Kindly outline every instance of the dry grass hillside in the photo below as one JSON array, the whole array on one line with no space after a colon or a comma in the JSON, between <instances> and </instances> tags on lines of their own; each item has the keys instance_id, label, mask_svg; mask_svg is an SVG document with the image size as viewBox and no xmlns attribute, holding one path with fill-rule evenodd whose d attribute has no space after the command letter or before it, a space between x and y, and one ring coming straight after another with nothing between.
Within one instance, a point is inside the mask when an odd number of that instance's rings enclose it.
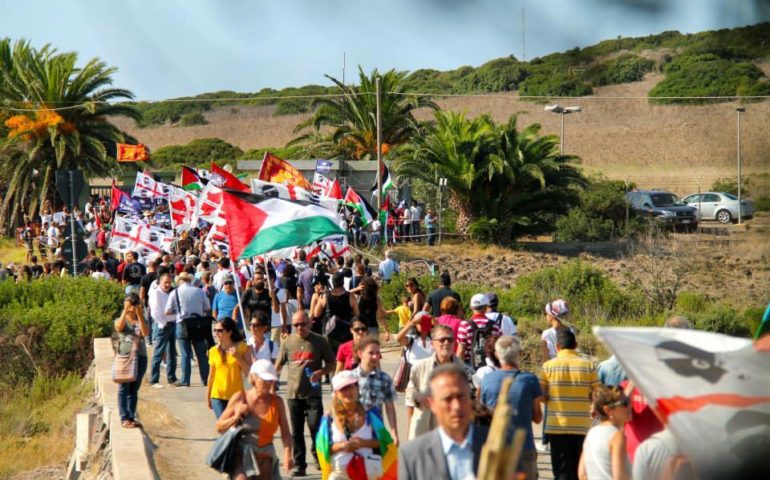
<instances>
[{"instance_id":1,"label":"dry grass hillside","mask_svg":"<svg viewBox=\"0 0 770 480\"><path fill-rule=\"evenodd\" d=\"M714 179L736 174L737 115L734 102L697 106L674 106L652 105L646 98L647 93L662 77L652 73L644 81L598 88L594 96L571 100L558 100L565 105L581 105L583 112L565 117L565 151L581 156L586 170L601 172L611 178L630 179L642 187L668 188L681 195L709 187ZM274 107L227 106L206 113L209 125L186 127L165 126L155 128L137 129L131 121L117 120L118 124L154 149L164 146L184 144L196 138L220 138L243 149L282 146L296 136L292 131L307 115L273 116ZM498 121L505 121L512 114L520 112L520 126L536 122L543 125L543 133L560 134L560 116L544 111L542 104L522 101L514 94L488 94L476 96L437 98L442 108L464 111L472 117L486 112ZM753 177L753 196L770 193L770 101L747 105L743 118L743 159L744 173ZM430 112L420 112L421 118L429 118Z\"/></svg>"}]
</instances>

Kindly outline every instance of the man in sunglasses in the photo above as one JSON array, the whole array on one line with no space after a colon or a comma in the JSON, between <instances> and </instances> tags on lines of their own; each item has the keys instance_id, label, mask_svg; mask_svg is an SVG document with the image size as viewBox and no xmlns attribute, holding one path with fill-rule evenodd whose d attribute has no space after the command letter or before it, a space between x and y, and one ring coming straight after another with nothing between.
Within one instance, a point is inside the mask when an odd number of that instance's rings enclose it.
<instances>
[{"instance_id":1,"label":"man in sunglasses","mask_svg":"<svg viewBox=\"0 0 770 480\"><path fill-rule=\"evenodd\" d=\"M425 393L428 389L428 382L431 372L440 365L449 364L455 364L465 370L465 365L463 361L454 355L455 349L455 339L451 327L444 325L437 325L431 332L431 340L434 352L432 356L416 362L413 366L405 395L406 397L407 415L409 419L409 428L407 440L411 440L422 434L434 429L437 425L436 421L427 404Z\"/></svg>"},{"instance_id":2,"label":"man in sunglasses","mask_svg":"<svg viewBox=\"0 0 770 480\"><path fill-rule=\"evenodd\" d=\"M276 369L279 375L283 367L287 367L287 390L286 394L291 420L293 447L294 469L291 476L305 476L307 467L306 458L306 448L304 436L304 426L306 419L311 433L311 451L315 459L316 468L321 468L316 455L315 440L323 413L321 381L322 376L330 374L334 371L335 363L333 352L324 337L311 331L309 320L305 311L298 311L292 317L291 325L294 332L283 340L277 360Z\"/></svg>"}]
</instances>

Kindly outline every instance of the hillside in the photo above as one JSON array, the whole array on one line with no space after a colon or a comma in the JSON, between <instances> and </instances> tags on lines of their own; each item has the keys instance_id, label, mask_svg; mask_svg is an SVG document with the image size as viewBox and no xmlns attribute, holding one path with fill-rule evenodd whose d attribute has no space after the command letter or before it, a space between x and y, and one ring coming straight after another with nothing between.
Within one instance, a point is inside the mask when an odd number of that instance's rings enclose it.
<instances>
[{"instance_id":1,"label":"hillside","mask_svg":"<svg viewBox=\"0 0 770 480\"><path fill-rule=\"evenodd\" d=\"M621 38L521 62L511 56L493 60L477 68L463 67L452 71L418 70L408 76L411 91L434 93L441 108L465 111L471 116L488 113L499 122L520 111L520 124L541 123L545 134L560 134L560 117L542 110L547 99L532 96L580 96L580 98L551 100L565 105L581 105L583 112L565 117L565 152L579 155L588 171L600 171L612 178L631 179L643 187L669 188L680 194L708 188L714 179L735 174L737 136L735 102L658 98L672 96L770 95L770 24L765 24L685 35L673 31L639 38ZM146 118L140 127L127 120L115 120L118 125L155 150L164 146L185 144L197 138L219 138L244 150L281 147L298 135L292 130L309 115L311 99L281 97L329 93L330 87L310 86L280 90L265 89L255 94L220 92L199 95L206 103L166 102L139 105ZM758 176L770 171L770 102L747 103L742 132L744 173L753 176L753 195L770 193L770 176Z\"/></svg>"}]
</instances>

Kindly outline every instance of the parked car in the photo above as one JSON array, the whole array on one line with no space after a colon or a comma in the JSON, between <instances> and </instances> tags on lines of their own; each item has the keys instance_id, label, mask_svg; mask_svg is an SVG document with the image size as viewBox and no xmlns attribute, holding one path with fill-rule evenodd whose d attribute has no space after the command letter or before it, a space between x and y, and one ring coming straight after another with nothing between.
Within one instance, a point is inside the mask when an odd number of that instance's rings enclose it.
<instances>
[{"instance_id":1,"label":"parked car","mask_svg":"<svg viewBox=\"0 0 770 480\"><path fill-rule=\"evenodd\" d=\"M682 227L688 230L695 230L698 224L697 209L680 201L676 195L670 192L659 190L638 190L627 193L627 200L636 213L641 216L651 217L665 225L673 228Z\"/></svg>"},{"instance_id":2,"label":"parked car","mask_svg":"<svg viewBox=\"0 0 770 480\"><path fill-rule=\"evenodd\" d=\"M699 220L716 220L721 223L727 224L738 220L738 200L737 196L730 193L722 192L703 192L689 195L683 198L683 202L699 210ZM753 201L745 199L741 199L741 215L742 219L748 219L753 217L754 209Z\"/></svg>"}]
</instances>

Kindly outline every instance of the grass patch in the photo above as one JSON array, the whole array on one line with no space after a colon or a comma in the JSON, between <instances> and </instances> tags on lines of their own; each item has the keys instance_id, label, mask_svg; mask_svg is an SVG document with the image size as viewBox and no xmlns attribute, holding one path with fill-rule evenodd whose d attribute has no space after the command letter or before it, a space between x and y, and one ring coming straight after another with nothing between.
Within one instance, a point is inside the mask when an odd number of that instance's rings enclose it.
<instances>
[{"instance_id":1,"label":"grass patch","mask_svg":"<svg viewBox=\"0 0 770 480\"><path fill-rule=\"evenodd\" d=\"M71 374L57 377L39 376L30 384L19 385L12 387L0 386L0 452L0 479L4 480L19 473L47 466L59 464L66 461L74 446L74 416L90 393L90 387L77 375Z\"/></svg>"},{"instance_id":2,"label":"grass patch","mask_svg":"<svg viewBox=\"0 0 770 480\"><path fill-rule=\"evenodd\" d=\"M0 240L0 264L6 265L11 262L18 264L22 264L26 263L26 251L25 247L20 247L16 245L16 241L14 239L2 238Z\"/></svg>"}]
</instances>

